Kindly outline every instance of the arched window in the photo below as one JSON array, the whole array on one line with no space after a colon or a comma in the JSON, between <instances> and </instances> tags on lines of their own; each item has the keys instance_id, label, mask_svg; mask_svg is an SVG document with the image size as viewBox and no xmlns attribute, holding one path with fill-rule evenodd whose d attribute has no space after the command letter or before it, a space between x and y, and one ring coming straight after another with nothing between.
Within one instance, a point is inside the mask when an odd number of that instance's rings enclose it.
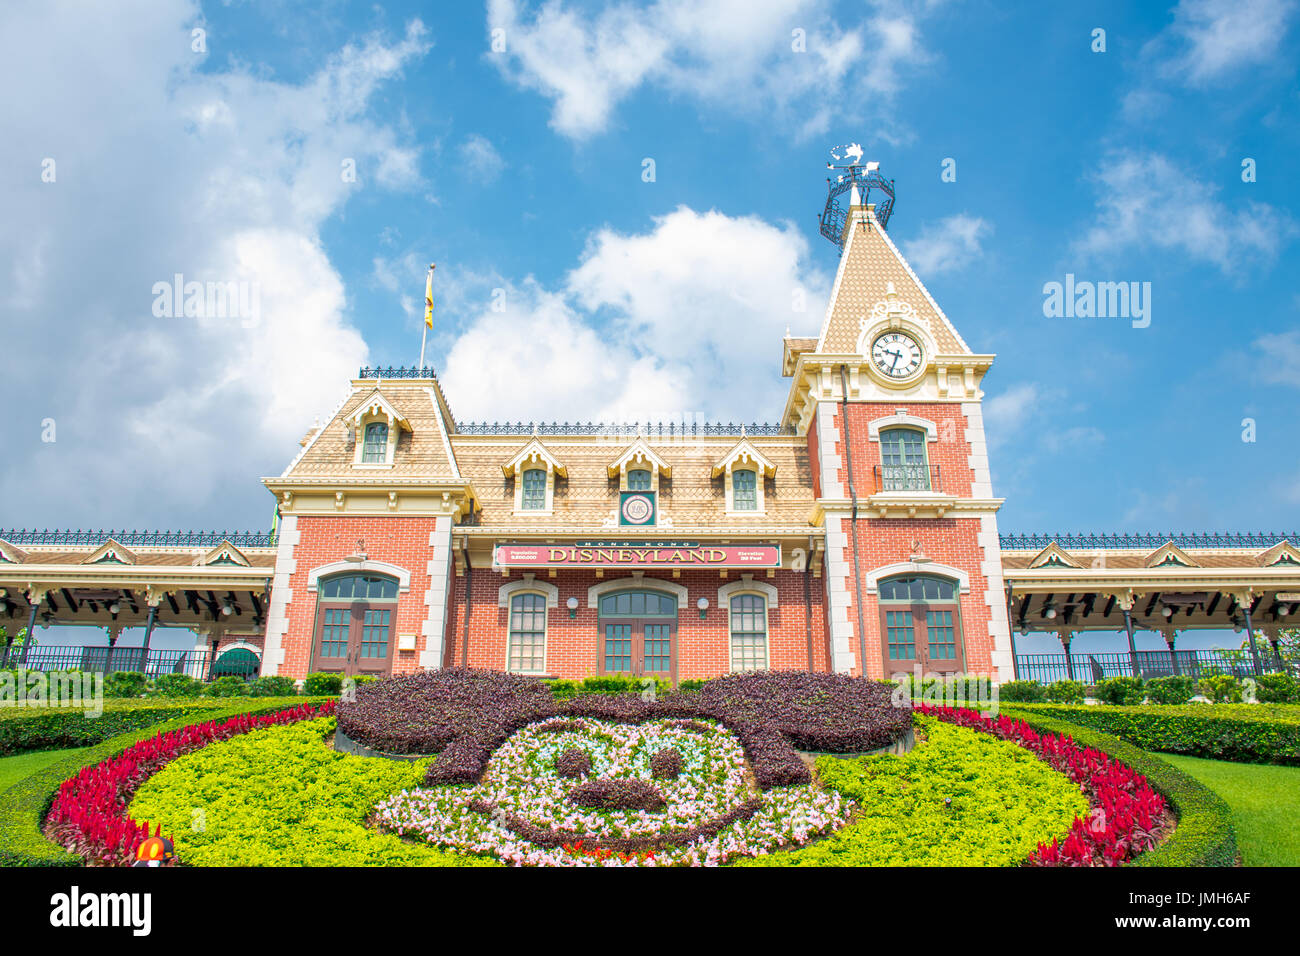
<instances>
[{"instance_id":1,"label":"arched window","mask_svg":"<svg viewBox=\"0 0 1300 956\"><path fill-rule=\"evenodd\" d=\"M882 464L882 490L927 491L931 489L926 447L926 434L918 429L904 427L884 429L880 433Z\"/></svg>"},{"instance_id":2,"label":"arched window","mask_svg":"<svg viewBox=\"0 0 1300 956\"><path fill-rule=\"evenodd\" d=\"M636 469L627 471L627 490L632 491L649 491L652 487L652 480L651 471L644 469Z\"/></svg>"},{"instance_id":3,"label":"arched window","mask_svg":"<svg viewBox=\"0 0 1300 956\"><path fill-rule=\"evenodd\" d=\"M904 575L881 580L879 588L884 644L882 649L887 670L891 666L920 664L924 670L944 673L961 671L963 652L960 629L959 589L956 581L931 575Z\"/></svg>"},{"instance_id":4,"label":"arched window","mask_svg":"<svg viewBox=\"0 0 1300 956\"><path fill-rule=\"evenodd\" d=\"M767 629L767 606L765 596L746 593L733 596L730 602L731 671L765 670L768 666Z\"/></svg>"},{"instance_id":5,"label":"arched window","mask_svg":"<svg viewBox=\"0 0 1300 956\"><path fill-rule=\"evenodd\" d=\"M547 601L544 595L536 593L518 593L510 598L509 641L507 661L507 669L512 672L538 674L545 672L546 648Z\"/></svg>"},{"instance_id":6,"label":"arched window","mask_svg":"<svg viewBox=\"0 0 1300 956\"><path fill-rule=\"evenodd\" d=\"M392 640L399 586L398 580L387 575L364 573L341 573L320 580L317 634L312 666L314 670L350 674L387 674L391 669L394 644Z\"/></svg>"},{"instance_id":7,"label":"arched window","mask_svg":"<svg viewBox=\"0 0 1300 956\"><path fill-rule=\"evenodd\" d=\"M220 653L213 665L211 676L216 677L233 675L248 679L256 677L260 668L260 660L255 652L247 648L231 648Z\"/></svg>"},{"instance_id":8,"label":"arched window","mask_svg":"<svg viewBox=\"0 0 1300 956\"><path fill-rule=\"evenodd\" d=\"M526 510L545 510L546 500L547 473L545 469L528 469L523 472L522 481L522 492L521 507Z\"/></svg>"},{"instance_id":9,"label":"arched window","mask_svg":"<svg viewBox=\"0 0 1300 956\"><path fill-rule=\"evenodd\" d=\"M746 469L737 469L732 472L733 492L733 511L756 511L758 506L757 501L757 475L754 470Z\"/></svg>"},{"instance_id":10,"label":"arched window","mask_svg":"<svg viewBox=\"0 0 1300 956\"><path fill-rule=\"evenodd\" d=\"M371 422L365 425L362 458L362 463L387 463L388 432L388 424L384 422Z\"/></svg>"},{"instance_id":11,"label":"arched window","mask_svg":"<svg viewBox=\"0 0 1300 956\"><path fill-rule=\"evenodd\" d=\"M678 600L675 595L651 590L628 590L602 595L598 603L603 641L599 658L602 673L627 673L658 676L671 680L675 670L675 640Z\"/></svg>"}]
</instances>

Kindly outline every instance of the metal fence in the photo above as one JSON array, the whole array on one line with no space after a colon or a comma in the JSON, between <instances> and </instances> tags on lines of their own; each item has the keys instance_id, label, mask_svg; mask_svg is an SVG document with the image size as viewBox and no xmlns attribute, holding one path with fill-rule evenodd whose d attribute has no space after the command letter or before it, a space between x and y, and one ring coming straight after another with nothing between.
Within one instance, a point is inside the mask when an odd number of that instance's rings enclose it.
<instances>
[{"instance_id":1,"label":"metal fence","mask_svg":"<svg viewBox=\"0 0 1300 956\"><path fill-rule=\"evenodd\" d=\"M75 670L85 672L109 673L119 671L143 672L148 675L183 674L202 681L207 681L231 674L247 679L257 677L261 662L235 659L229 661L215 660L211 651L149 649L147 655L142 647L118 647L96 646L89 647L59 646L29 648L25 657L21 647L0 648L0 669L24 668L28 670L45 672Z\"/></svg>"},{"instance_id":2,"label":"metal fence","mask_svg":"<svg viewBox=\"0 0 1300 956\"><path fill-rule=\"evenodd\" d=\"M1091 684L1108 677L1134 676L1135 672L1144 679L1180 675L1198 679L1218 675L1230 675L1240 678L1255 676L1254 664L1248 652L1227 652L1212 650L1188 650L1172 652L1167 651L1139 651L1132 655L1127 652L1084 654L1032 654L1016 656L1016 672L1019 679L1047 683L1069 679ZM1263 672L1298 672L1300 661L1293 654L1275 655L1271 650L1260 652L1260 667Z\"/></svg>"},{"instance_id":3,"label":"metal fence","mask_svg":"<svg viewBox=\"0 0 1300 956\"><path fill-rule=\"evenodd\" d=\"M1030 534L1000 533L1000 545L1003 550L1040 551L1054 541L1062 549L1125 549L1148 550L1158 548L1171 541L1178 547L1186 549L1244 549L1251 550L1271 547L1283 541L1300 542L1300 532L1219 532L1197 533L1131 533L1099 534L1077 533L1056 534L1040 533Z\"/></svg>"},{"instance_id":4,"label":"metal fence","mask_svg":"<svg viewBox=\"0 0 1300 956\"><path fill-rule=\"evenodd\" d=\"M119 530L0 529L0 538L13 545L82 546L98 546L111 539L126 547L215 547L227 540L236 547L274 547L277 543L276 532L178 530L174 531Z\"/></svg>"}]
</instances>

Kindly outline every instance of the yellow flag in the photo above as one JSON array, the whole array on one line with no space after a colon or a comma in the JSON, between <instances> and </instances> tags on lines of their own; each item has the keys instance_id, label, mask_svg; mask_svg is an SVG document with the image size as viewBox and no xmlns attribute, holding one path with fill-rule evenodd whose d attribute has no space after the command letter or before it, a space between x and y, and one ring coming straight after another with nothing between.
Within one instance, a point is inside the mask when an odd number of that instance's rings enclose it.
<instances>
[{"instance_id":1,"label":"yellow flag","mask_svg":"<svg viewBox=\"0 0 1300 956\"><path fill-rule=\"evenodd\" d=\"M432 283L432 278L435 265L431 264L429 268L426 285L426 292L425 323L427 328L432 328L433 316Z\"/></svg>"}]
</instances>

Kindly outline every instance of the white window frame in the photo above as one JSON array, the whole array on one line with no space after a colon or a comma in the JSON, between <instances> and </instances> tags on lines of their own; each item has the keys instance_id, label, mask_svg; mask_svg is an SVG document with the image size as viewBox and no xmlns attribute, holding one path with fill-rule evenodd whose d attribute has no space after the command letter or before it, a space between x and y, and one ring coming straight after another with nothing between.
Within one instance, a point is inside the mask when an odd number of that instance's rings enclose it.
<instances>
[{"instance_id":1,"label":"white window frame","mask_svg":"<svg viewBox=\"0 0 1300 956\"><path fill-rule=\"evenodd\" d=\"M527 573L520 579L506 583L498 589L498 606L504 609L506 614L505 629L504 662L506 672L524 674L532 676L549 673L549 639L550 611L558 606L559 590L557 586L548 582L536 580L532 573ZM543 665L541 671L523 671L511 669L511 619L513 598L530 593L544 598Z\"/></svg>"},{"instance_id":2,"label":"white window frame","mask_svg":"<svg viewBox=\"0 0 1300 956\"><path fill-rule=\"evenodd\" d=\"M726 607L729 669L734 669L734 658L731 598L743 595L753 595L764 599L764 648L766 669L772 669L771 639L771 609L779 605L778 590L775 586L762 582L753 580L752 575L746 574L740 580L721 586L718 590L718 606Z\"/></svg>"}]
</instances>

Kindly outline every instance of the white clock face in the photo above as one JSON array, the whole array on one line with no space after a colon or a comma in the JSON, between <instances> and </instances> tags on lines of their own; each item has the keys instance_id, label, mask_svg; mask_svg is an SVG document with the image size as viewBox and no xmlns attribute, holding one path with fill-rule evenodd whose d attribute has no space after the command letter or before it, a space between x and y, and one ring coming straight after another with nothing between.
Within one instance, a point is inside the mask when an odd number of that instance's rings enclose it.
<instances>
[{"instance_id":1,"label":"white clock face","mask_svg":"<svg viewBox=\"0 0 1300 956\"><path fill-rule=\"evenodd\" d=\"M891 378L902 379L908 378L920 369L922 361L922 351L918 343L909 335L903 332L891 331L878 336L872 344L871 353L871 360L878 371Z\"/></svg>"}]
</instances>

